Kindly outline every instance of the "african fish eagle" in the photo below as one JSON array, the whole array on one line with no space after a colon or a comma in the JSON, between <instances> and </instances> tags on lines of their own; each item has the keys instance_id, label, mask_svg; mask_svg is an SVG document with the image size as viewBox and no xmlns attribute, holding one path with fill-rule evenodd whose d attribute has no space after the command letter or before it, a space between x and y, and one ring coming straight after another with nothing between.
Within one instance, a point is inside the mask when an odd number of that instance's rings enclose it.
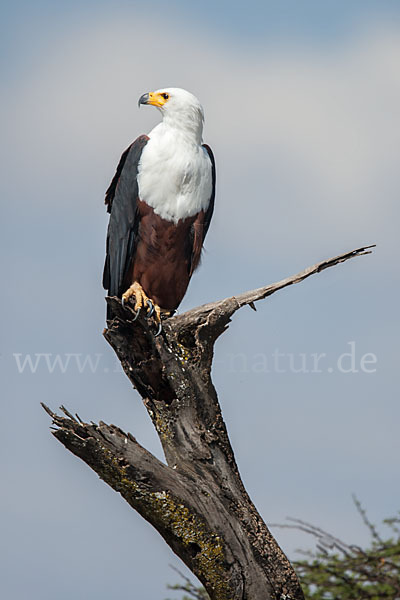
<instances>
[{"instance_id":1,"label":"african fish eagle","mask_svg":"<svg viewBox=\"0 0 400 600\"><path fill-rule=\"evenodd\" d=\"M162 115L162 121L147 135L141 135L124 151L105 197L105 203L110 214L107 236L103 284L109 295L121 298L123 303L134 295L136 315L143 306L149 315L153 313L161 329L161 314L167 316L175 311L185 295L192 274L198 266L205 237L209 228L214 206L215 190L215 164L213 154L209 146L202 143L204 112L197 98L187 91L179 88L165 88L158 91L142 94L138 104L157 106Z\"/></svg>"}]
</instances>

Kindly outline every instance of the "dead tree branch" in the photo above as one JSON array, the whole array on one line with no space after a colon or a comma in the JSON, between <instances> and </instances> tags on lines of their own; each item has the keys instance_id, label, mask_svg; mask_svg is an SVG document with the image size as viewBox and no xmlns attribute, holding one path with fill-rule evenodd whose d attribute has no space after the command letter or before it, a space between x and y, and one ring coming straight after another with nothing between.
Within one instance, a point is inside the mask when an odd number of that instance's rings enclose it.
<instances>
[{"instance_id":1,"label":"dead tree branch","mask_svg":"<svg viewBox=\"0 0 400 600\"><path fill-rule=\"evenodd\" d=\"M143 317L135 321L132 306L122 308L119 298L106 298L114 316L103 334L115 351L127 376L140 394L161 440L167 464L162 463L139 444L133 436L112 425L84 423L63 409L64 416L58 416L45 406L56 427L52 433L68 449L83 460L149 522L156 528L173 550L202 582L212 600L301 600L303 595L294 570L274 539L248 496L240 477L210 373L215 341L226 329L234 313L243 306L250 305L290 285L302 281L313 274L357 256L370 253L372 246L367 246L321 262L293 276L271 285L199 307L165 321L162 336L154 337L152 326Z\"/></svg>"}]
</instances>

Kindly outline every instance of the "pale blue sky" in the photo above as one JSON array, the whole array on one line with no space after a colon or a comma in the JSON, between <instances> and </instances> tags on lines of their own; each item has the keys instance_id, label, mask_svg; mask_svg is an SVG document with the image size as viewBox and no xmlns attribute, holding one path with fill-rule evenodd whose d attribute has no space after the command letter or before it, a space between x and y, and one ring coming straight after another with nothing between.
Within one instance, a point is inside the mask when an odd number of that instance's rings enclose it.
<instances>
[{"instance_id":1,"label":"pale blue sky","mask_svg":"<svg viewBox=\"0 0 400 600\"><path fill-rule=\"evenodd\" d=\"M3 264L1 370L4 383L0 513L2 517L1 595L9 600L48 599L75 597L105 599L119 595L147 600L166 597L165 583L176 579L168 564L183 568L159 536L113 492L48 434L49 421L38 405L43 400L54 409L62 403L85 419L111 421L130 432L160 457L159 444L139 397L121 372L114 372L114 356L101 336L105 311L101 279L107 218L101 202L121 152L136 135L148 131L159 118L155 110L136 109L138 95L167 84L186 87L198 95L206 111L205 139L216 153L218 176L217 205L201 270L195 275L181 310L279 279L312 263L363 244L378 243L376 253L335 268L263 302L256 314L244 308L218 343L213 375L245 485L267 523L281 521L288 515L309 520L356 544L367 538L350 500L354 491L378 521L399 509L398 303L400 290L397 264L400 120L400 5L396 2L305 2L196 3L156 2L14 2L2 6L2 207L1 234ZM57 366L51 374L42 356L35 373L19 372L15 355L50 355L48 360L73 355L64 374ZM276 535L288 554L310 540L277 530ZM356 372L341 373L337 360L354 347ZM99 357L96 372L79 372L76 355ZM376 355L376 373L361 370L362 356ZM312 372L312 354L326 354L320 373ZM290 360L298 370L306 360L305 372L290 372ZM285 355L277 369L273 358L280 353Z\"/></svg>"}]
</instances>

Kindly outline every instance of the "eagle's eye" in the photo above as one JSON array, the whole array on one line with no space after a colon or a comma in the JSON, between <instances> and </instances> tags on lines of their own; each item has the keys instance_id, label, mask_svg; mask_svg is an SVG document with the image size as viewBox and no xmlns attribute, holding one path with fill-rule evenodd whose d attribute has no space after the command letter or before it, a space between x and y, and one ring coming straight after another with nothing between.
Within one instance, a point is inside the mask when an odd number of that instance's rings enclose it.
<instances>
[{"instance_id":1,"label":"eagle's eye","mask_svg":"<svg viewBox=\"0 0 400 600\"><path fill-rule=\"evenodd\" d=\"M161 96L166 100L170 99L169 98L169 94L167 93L162 93Z\"/></svg>"}]
</instances>

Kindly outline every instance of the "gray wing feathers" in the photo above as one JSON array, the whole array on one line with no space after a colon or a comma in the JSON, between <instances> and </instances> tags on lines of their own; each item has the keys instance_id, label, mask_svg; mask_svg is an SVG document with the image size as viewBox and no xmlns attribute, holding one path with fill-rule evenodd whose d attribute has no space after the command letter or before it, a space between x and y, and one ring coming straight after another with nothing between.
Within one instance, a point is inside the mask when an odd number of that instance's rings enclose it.
<instances>
[{"instance_id":1,"label":"gray wing feathers","mask_svg":"<svg viewBox=\"0 0 400 600\"><path fill-rule=\"evenodd\" d=\"M149 138L141 135L124 154L117 168L117 172L110 187L112 196L108 190L108 201L111 213L108 227L106 249L106 258L103 277L103 285L108 291L109 296L120 296L126 290L122 290L123 283L126 272L134 256L136 246L139 223L139 218L137 209L138 191L137 177L138 167L142 151Z\"/></svg>"}]
</instances>

